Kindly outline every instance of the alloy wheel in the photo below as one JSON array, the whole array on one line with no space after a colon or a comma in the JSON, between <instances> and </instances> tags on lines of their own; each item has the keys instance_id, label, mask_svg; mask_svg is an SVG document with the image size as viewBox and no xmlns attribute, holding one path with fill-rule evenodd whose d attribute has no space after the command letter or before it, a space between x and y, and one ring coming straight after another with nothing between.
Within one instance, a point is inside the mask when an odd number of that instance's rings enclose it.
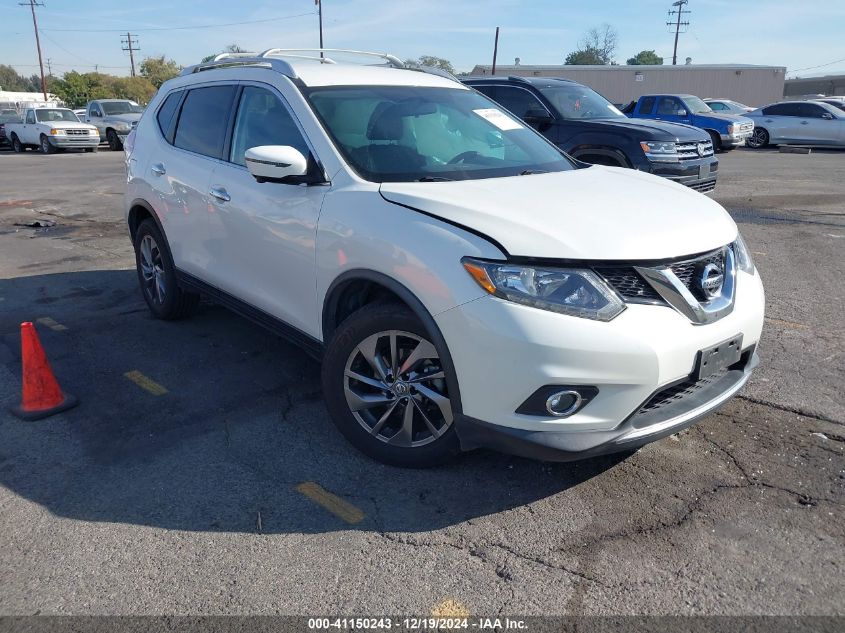
<instances>
[{"instance_id":1,"label":"alloy wheel","mask_svg":"<svg viewBox=\"0 0 845 633\"><path fill-rule=\"evenodd\" d=\"M753 148L761 148L768 144L769 139L768 134L764 129L759 128L755 128L753 132L751 137L747 140L748 145Z\"/></svg>"},{"instance_id":2,"label":"alloy wheel","mask_svg":"<svg viewBox=\"0 0 845 633\"><path fill-rule=\"evenodd\" d=\"M148 298L159 305L164 303L166 296L166 275L160 249L152 235L145 235L142 239L140 247L140 262L144 291Z\"/></svg>"},{"instance_id":3,"label":"alloy wheel","mask_svg":"<svg viewBox=\"0 0 845 633\"><path fill-rule=\"evenodd\" d=\"M452 426L453 414L442 364L436 349L431 342L413 333L397 330L388 330L371 335L354 348L347 361L344 374L344 389L347 405L358 423L373 437L392 446L414 448L428 444L440 438Z\"/></svg>"}]
</instances>

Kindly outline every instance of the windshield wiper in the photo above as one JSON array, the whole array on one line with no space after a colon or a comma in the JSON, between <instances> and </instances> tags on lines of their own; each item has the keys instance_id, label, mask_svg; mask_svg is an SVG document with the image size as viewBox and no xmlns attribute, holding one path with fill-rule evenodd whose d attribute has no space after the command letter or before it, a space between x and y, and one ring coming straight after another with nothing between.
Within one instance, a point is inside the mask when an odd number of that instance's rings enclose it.
<instances>
[{"instance_id":1,"label":"windshield wiper","mask_svg":"<svg viewBox=\"0 0 845 633\"><path fill-rule=\"evenodd\" d=\"M520 176L529 175L548 173L550 173L546 170L536 170L528 169L519 173Z\"/></svg>"},{"instance_id":2,"label":"windshield wiper","mask_svg":"<svg viewBox=\"0 0 845 633\"><path fill-rule=\"evenodd\" d=\"M437 176L425 176L416 180L416 182L429 182L450 181L455 180L447 177Z\"/></svg>"}]
</instances>

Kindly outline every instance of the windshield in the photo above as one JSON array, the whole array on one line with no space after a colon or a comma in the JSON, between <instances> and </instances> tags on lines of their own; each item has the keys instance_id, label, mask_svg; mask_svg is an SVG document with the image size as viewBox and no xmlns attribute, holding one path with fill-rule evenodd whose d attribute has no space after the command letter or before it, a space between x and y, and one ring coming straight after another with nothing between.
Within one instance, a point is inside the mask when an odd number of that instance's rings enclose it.
<instances>
[{"instance_id":1,"label":"windshield","mask_svg":"<svg viewBox=\"0 0 845 633\"><path fill-rule=\"evenodd\" d=\"M128 101L121 101L117 102L100 102L105 115L115 115L131 113L143 113L143 107Z\"/></svg>"},{"instance_id":2,"label":"windshield","mask_svg":"<svg viewBox=\"0 0 845 633\"><path fill-rule=\"evenodd\" d=\"M575 84L566 84L562 83L559 85L537 86L541 93L550 101L561 116L566 119L594 119L627 118L619 109L599 94L587 87Z\"/></svg>"},{"instance_id":3,"label":"windshield","mask_svg":"<svg viewBox=\"0 0 845 633\"><path fill-rule=\"evenodd\" d=\"M79 121L75 114L70 109L37 109L35 111L37 120L40 122L79 122Z\"/></svg>"},{"instance_id":4,"label":"windshield","mask_svg":"<svg viewBox=\"0 0 845 633\"><path fill-rule=\"evenodd\" d=\"M375 182L404 182L420 180L462 180L520 175L526 173L569 170L575 168L553 145L485 97L471 90L404 86L315 87L306 93L315 111L342 154L362 177Z\"/></svg>"},{"instance_id":5,"label":"windshield","mask_svg":"<svg viewBox=\"0 0 845 633\"><path fill-rule=\"evenodd\" d=\"M683 101L688 111L692 113L702 114L714 112L704 101L697 97L693 96L683 97Z\"/></svg>"}]
</instances>

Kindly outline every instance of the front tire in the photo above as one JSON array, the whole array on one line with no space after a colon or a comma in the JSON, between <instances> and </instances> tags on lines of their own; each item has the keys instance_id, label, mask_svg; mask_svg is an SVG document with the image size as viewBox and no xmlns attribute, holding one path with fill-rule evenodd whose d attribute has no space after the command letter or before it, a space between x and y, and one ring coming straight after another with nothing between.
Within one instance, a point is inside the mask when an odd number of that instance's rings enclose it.
<instances>
[{"instance_id":1,"label":"front tire","mask_svg":"<svg viewBox=\"0 0 845 633\"><path fill-rule=\"evenodd\" d=\"M56 153L57 149L49 140L46 135L42 134L40 138L40 148L43 154L52 154Z\"/></svg>"},{"instance_id":2,"label":"front tire","mask_svg":"<svg viewBox=\"0 0 845 633\"><path fill-rule=\"evenodd\" d=\"M13 134L11 138L12 149L16 153L21 153L25 152L26 148L20 141L17 135Z\"/></svg>"},{"instance_id":3,"label":"front tire","mask_svg":"<svg viewBox=\"0 0 845 633\"><path fill-rule=\"evenodd\" d=\"M328 345L322 367L322 386L327 407L334 423L345 437L359 450L375 460L395 466L421 468L439 464L458 453L459 445L454 426L454 407L448 391L445 364L425 327L409 308L402 304L386 303L365 306L341 323Z\"/></svg>"},{"instance_id":4,"label":"front tire","mask_svg":"<svg viewBox=\"0 0 845 633\"><path fill-rule=\"evenodd\" d=\"M123 146L117 134L114 130L109 129L107 132L107 139L108 145L110 150L115 151L123 150Z\"/></svg>"},{"instance_id":5,"label":"front tire","mask_svg":"<svg viewBox=\"0 0 845 633\"><path fill-rule=\"evenodd\" d=\"M708 131L708 133L711 138L714 153L719 153L723 151L724 152L720 135L712 131Z\"/></svg>"},{"instance_id":6,"label":"front tire","mask_svg":"<svg viewBox=\"0 0 845 633\"><path fill-rule=\"evenodd\" d=\"M150 218L140 224L135 237L136 266L142 294L150 310L157 319L173 320L190 316L196 309L200 300L200 295L183 290L178 285L174 266L167 244L156 223Z\"/></svg>"},{"instance_id":7,"label":"front tire","mask_svg":"<svg viewBox=\"0 0 845 633\"><path fill-rule=\"evenodd\" d=\"M746 141L747 146L753 149L761 149L767 146L770 141L769 133L763 128L754 127L755 128L751 136Z\"/></svg>"}]
</instances>

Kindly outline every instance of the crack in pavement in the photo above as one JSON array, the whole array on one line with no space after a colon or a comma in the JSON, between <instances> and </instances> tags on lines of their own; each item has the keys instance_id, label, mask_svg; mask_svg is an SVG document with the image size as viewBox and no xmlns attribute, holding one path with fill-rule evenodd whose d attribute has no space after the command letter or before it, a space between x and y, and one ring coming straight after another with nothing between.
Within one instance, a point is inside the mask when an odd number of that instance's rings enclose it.
<instances>
[{"instance_id":1,"label":"crack in pavement","mask_svg":"<svg viewBox=\"0 0 845 633\"><path fill-rule=\"evenodd\" d=\"M743 394L739 394L735 398L755 404L765 406L782 411L825 422L831 423L840 426L845 426L845 422L833 419L817 413L813 413L801 408L778 404L764 399Z\"/></svg>"}]
</instances>

